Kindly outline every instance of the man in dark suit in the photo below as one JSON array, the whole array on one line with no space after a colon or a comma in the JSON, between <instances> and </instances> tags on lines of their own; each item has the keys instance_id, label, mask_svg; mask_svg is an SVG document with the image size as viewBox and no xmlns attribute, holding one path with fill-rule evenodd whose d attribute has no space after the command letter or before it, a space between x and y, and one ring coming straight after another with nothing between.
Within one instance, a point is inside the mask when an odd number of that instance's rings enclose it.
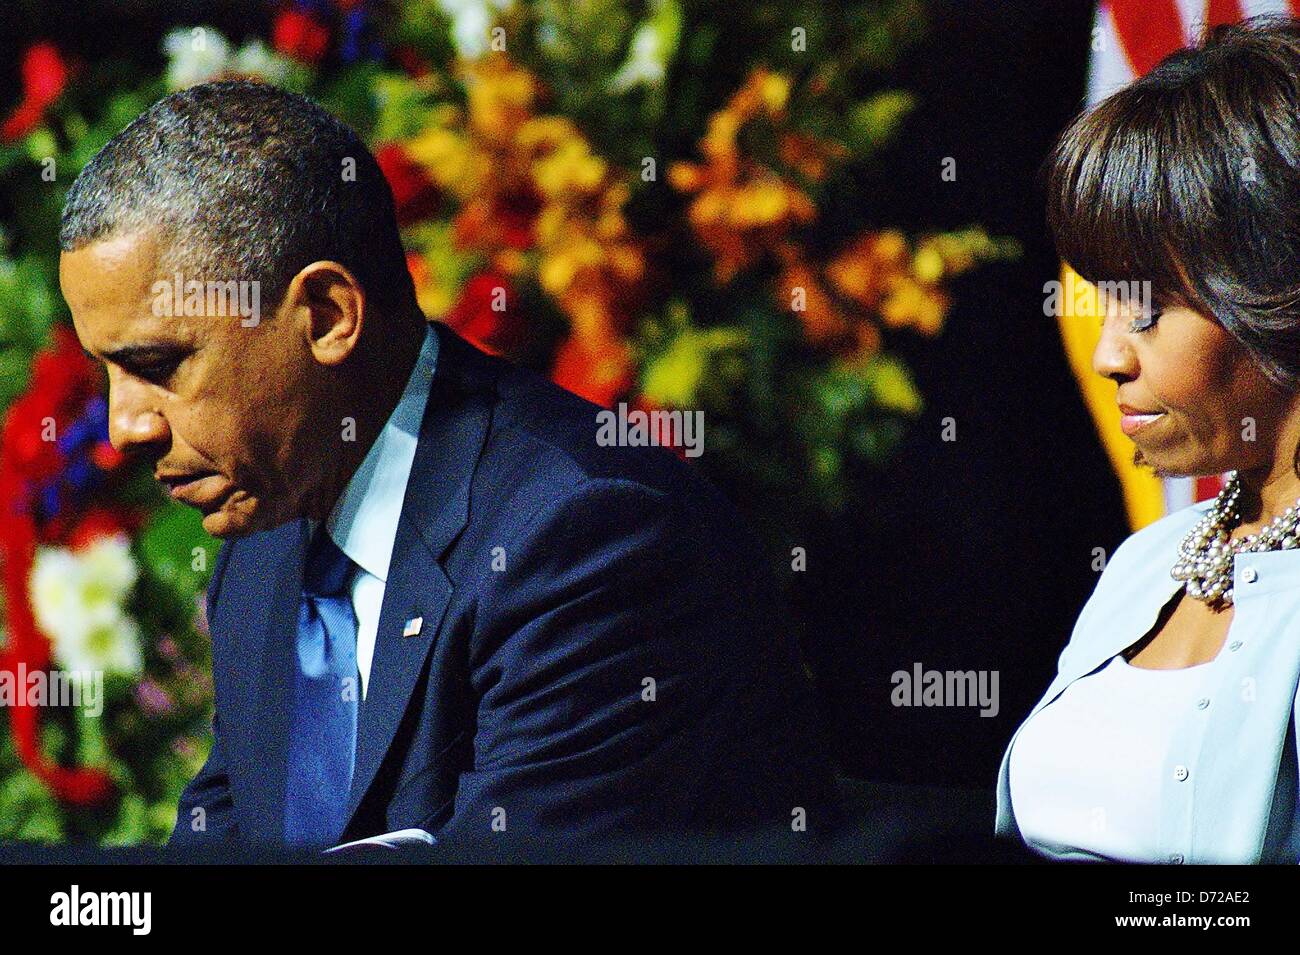
<instances>
[{"instance_id":1,"label":"man in dark suit","mask_svg":"<svg viewBox=\"0 0 1300 955\"><path fill-rule=\"evenodd\" d=\"M689 466L662 448L602 446L595 406L476 348L419 313L393 214L391 195L374 160L352 131L304 98L256 83L221 81L164 98L110 142L76 179L64 210L60 278L82 345L109 369L111 441L121 450L149 455L172 496L203 511L207 531L224 539L207 593L216 693L213 750L181 800L174 843L229 839L318 846L414 826L443 839L498 833L605 837L778 827L814 830L830 821L829 781L806 678L762 554L731 507ZM239 306L213 312L213 285Z\"/></svg>"}]
</instances>

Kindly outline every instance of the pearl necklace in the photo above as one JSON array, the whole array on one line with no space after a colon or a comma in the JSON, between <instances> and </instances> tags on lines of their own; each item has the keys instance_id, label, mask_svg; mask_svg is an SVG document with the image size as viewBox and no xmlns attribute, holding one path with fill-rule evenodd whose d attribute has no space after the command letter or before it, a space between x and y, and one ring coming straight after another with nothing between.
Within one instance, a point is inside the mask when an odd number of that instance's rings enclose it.
<instances>
[{"instance_id":1,"label":"pearl necklace","mask_svg":"<svg viewBox=\"0 0 1300 955\"><path fill-rule=\"evenodd\" d=\"M1233 604L1232 578L1235 555L1246 552L1259 552L1300 547L1300 511L1293 505L1256 534L1235 540L1230 537L1231 531L1242 522L1238 505L1241 489L1238 472L1232 471L1212 506L1181 542L1179 559L1170 572L1173 578L1184 583L1187 594L1219 611Z\"/></svg>"}]
</instances>

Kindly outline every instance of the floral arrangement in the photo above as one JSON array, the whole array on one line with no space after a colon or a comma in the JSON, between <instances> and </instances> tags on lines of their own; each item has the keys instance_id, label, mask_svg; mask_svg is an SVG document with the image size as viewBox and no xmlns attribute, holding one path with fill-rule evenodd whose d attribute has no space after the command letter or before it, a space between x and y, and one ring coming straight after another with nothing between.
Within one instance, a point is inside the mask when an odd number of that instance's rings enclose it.
<instances>
[{"instance_id":1,"label":"floral arrangement","mask_svg":"<svg viewBox=\"0 0 1300 955\"><path fill-rule=\"evenodd\" d=\"M549 0L414 0L399 5L317 0L267 7L268 34L234 39L201 24L162 37L158 75L117 63L71 63L48 41L31 46L22 63L23 98L0 124L0 184L15 212L0 237L0 556L0 839L84 840L115 844L165 839L180 791L203 761L212 699L202 594L217 548L191 512L167 501L140 467L119 457L108 444L103 376L80 352L57 290L57 224L66 184L108 138L166 91L224 76L248 76L309 93L364 133L392 186L420 306L479 346L535 368L601 405L706 411L708 453L699 461L734 492L784 513L833 512L852 503L852 468L880 466L924 403L889 336L942 332L953 277L1017 250L976 227L916 235L872 222L849 173L874 163L913 105L907 93L887 88L868 94L922 21L919 0L851 3L832 27L819 4L757 4L720 13L679 0L563 4ZM30 699L19 690L56 669L86 683L102 678L102 711Z\"/></svg>"}]
</instances>

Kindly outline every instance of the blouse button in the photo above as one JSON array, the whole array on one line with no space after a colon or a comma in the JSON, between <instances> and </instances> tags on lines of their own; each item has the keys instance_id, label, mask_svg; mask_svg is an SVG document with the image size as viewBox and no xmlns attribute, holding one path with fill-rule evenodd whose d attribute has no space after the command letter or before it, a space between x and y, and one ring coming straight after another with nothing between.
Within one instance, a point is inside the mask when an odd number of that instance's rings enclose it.
<instances>
[{"instance_id":1,"label":"blouse button","mask_svg":"<svg viewBox=\"0 0 1300 955\"><path fill-rule=\"evenodd\" d=\"M1169 862L1173 864L1182 864L1184 861L1184 856L1180 853L1174 853L1169 856Z\"/></svg>"},{"instance_id":2,"label":"blouse button","mask_svg":"<svg viewBox=\"0 0 1300 955\"><path fill-rule=\"evenodd\" d=\"M1210 702L1209 698L1205 698L1203 697L1197 701L1196 705L1198 709L1204 710L1209 706Z\"/></svg>"},{"instance_id":3,"label":"blouse button","mask_svg":"<svg viewBox=\"0 0 1300 955\"><path fill-rule=\"evenodd\" d=\"M1258 578L1258 573L1256 569L1252 567L1248 567L1243 570L1242 575L1243 580L1247 583L1254 583Z\"/></svg>"},{"instance_id":4,"label":"blouse button","mask_svg":"<svg viewBox=\"0 0 1300 955\"><path fill-rule=\"evenodd\" d=\"M1234 651L1239 650L1243 643L1239 640L1233 640L1228 647L1230 651Z\"/></svg>"},{"instance_id":5,"label":"blouse button","mask_svg":"<svg viewBox=\"0 0 1300 955\"><path fill-rule=\"evenodd\" d=\"M1176 781L1184 781L1189 777L1189 772L1186 766L1179 765L1174 768L1174 777Z\"/></svg>"}]
</instances>

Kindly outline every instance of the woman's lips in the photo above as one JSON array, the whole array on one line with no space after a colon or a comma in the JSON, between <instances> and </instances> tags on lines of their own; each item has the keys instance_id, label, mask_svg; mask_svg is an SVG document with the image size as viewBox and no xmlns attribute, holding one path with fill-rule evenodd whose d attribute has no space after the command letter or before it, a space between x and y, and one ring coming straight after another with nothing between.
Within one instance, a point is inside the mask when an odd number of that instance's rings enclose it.
<instances>
[{"instance_id":1,"label":"woman's lips","mask_svg":"<svg viewBox=\"0 0 1300 955\"><path fill-rule=\"evenodd\" d=\"M1138 431L1155 421L1164 417L1164 413L1124 413L1121 418L1121 428L1124 434L1131 437Z\"/></svg>"}]
</instances>

